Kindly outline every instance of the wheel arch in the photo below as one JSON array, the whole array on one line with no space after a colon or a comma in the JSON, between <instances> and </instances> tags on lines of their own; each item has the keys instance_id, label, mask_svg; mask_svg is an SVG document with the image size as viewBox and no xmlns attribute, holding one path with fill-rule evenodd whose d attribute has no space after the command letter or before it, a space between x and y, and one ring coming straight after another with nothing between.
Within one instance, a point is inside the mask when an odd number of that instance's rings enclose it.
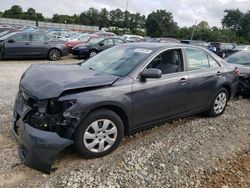
<instances>
[{"instance_id":1,"label":"wheel arch","mask_svg":"<svg viewBox=\"0 0 250 188\"><path fill-rule=\"evenodd\" d=\"M228 94L228 100L230 100L232 96L231 91L231 86L228 84L224 84L221 86L221 88L225 88L227 90Z\"/></svg>"},{"instance_id":2,"label":"wheel arch","mask_svg":"<svg viewBox=\"0 0 250 188\"><path fill-rule=\"evenodd\" d=\"M124 129L124 133L126 136L129 132L129 119L127 114L123 108L119 106L115 105L101 105L103 106L99 106L89 111L87 115L95 111L102 109L107 109L112 111L116 113L121 119L123 123Z\"/></svg>"}]
</instances>

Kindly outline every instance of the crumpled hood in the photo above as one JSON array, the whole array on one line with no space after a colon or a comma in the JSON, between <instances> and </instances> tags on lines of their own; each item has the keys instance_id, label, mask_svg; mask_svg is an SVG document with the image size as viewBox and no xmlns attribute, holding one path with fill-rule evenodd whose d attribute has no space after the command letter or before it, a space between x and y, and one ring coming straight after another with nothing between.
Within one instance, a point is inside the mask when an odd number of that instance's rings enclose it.
<instances>
[{"instance_id":1,"label":"crumpled hood","mask_svg":"<svg viewBox=\"0 0 250 188\"><path fill-rule=\"evenodd\" d=\"M44 64L38 65L32 65L24 74L22 78L20 83L22 88L23 88L31 95L39 99L44 99L58 97L65 91L75 89L81 89L102 86L110 85L114 83L120 76L116 76L98 72L84 68L79 65L75 64L64 65Z\"/></svg>"}]
</instances>

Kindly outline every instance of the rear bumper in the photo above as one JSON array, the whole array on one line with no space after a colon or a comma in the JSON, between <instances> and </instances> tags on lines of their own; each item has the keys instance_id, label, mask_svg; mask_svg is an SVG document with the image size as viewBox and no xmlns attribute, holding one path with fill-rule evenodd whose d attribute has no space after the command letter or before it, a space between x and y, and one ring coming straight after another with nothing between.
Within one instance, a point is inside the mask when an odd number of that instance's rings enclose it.
<instances>
[{"instance_id":1,"label":"rear bumper","mask_svg":"<svg viewBox=\"0 0 250 188\"><path fill-rule=\"evenodd\" d=\"M19 149L18 147L20 157L22 162L26 165L34 169L41 171L45 173L50 173L51 167L58 154L64 149L69 146L73 144L73 141L71 140L60 137L57 133L53 132L44 131L39 129L37 129L28 124L23 122L23 119L30 109L25 109L22 114L18 121L17 120L18 115L16 111L14 111L13 126L12 132L16 139L18 143Z\"/></svg>"}]
</instances>

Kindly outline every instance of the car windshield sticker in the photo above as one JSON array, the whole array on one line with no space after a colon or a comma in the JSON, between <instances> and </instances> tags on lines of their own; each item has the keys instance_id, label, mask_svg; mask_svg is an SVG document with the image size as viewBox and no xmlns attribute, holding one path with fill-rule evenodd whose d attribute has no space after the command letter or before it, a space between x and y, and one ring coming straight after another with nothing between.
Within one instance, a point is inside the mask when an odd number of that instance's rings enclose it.
<instances>
[{"instance_id":1,"label":"car windshield sticker","mask_svg":"<svg viewBox=\"0 0 250 188\"><path fill-rule=\"evenodd\" d=\"M134 50L135 52L144 53L148 54L152 52L152 50L145 49L139 48L138 48Z\"/></svg>"}]
</instances>

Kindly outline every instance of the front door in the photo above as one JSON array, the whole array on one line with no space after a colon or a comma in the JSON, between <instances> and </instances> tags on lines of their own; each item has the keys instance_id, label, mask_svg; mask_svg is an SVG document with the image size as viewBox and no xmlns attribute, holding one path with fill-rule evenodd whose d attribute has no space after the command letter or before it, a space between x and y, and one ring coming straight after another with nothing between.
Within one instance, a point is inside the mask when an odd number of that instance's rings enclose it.
<instances>
[{"instance_id":1,"label":"front door","mask_svg":"<svg viewBox=\"0 0 250 188\"><path fill-rule=\"evenodd\" d=\"M162 77L157 79L148 79L144 81L139 78L134 81L133 86L133 112L134 126L139 127L160 120L171 118L180 115L186 111L187 99L187 90L189 83L188 73L183 71L183 58L181 49L176 49L174 50L168 50L161 53L157 56L148 64L146 68L159 68L162 72Z\"/></svg>"}]
</instances>

